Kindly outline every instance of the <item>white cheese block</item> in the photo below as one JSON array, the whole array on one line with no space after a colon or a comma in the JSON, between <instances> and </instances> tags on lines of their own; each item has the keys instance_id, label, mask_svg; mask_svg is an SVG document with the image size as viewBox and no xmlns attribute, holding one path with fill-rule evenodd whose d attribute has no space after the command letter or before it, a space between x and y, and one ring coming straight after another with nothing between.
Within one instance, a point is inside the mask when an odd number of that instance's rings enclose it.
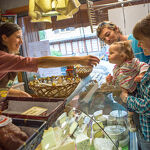
<instances>
[{"instance_id":1,"label":"white cheese block","mask_svg":"<svg viewBox=\"0 0 150 150\"><path fill-rule=\"evenodd\" d=\"M90 120L90 119L87 115L84 119L84 124L89 124Z\"/></svg>"},{"instance_id":2,"label":"white cheese block","mask_svg":"<svg viewBox=\"0 0 150 150\"><path fill-rule=\"evenodd\" d=\"M76 138L76 140L77 150L90 150L90 138L83 134L79 134Z\"/></svg>"},{"instance_id":3,"label":"white cheese block","mask_svg":"<svg viewBox=\"0 0 150 150\"><path fill-rule=\"evenodd\" d=\"M117 121L115 117L109 116L108 115L107 121L107 125L116 125L117 123Z\"/></svg>"},{"instance_id":4,"label":"white cheese block","mask_svg":"<svg viewBox=\"0 0 150 150\"><path fill-rule=\"evenodd\" d=\"M77 121L80 127L81 127L84 121L84 119L86 115L83 113L81 113L78 118Z\"/></svg>"},{"instance_id":5,"label":"white cheese block","mask_svg":"<svg viewBox=\"0 0 150 150\"><path fill-rule=\"evenodd\" d=\"M111 126L106 126L104 129L104 130L112 139L116 139L121 140L125 138L126 136L125 137L126 131L127 129L123 126L118 125L115 125Z\"/></svg>"},{"instance_id":6,"label":"white cheese block","mask_svg":"<svg viewBox=\"0 0 150 150\"><path fill-rule=\"evenodd\" d=\"M73 133L76 129L78 125L78 123L77 122L73 122L70 127L69 134L70 135L74 134Z\"/></svg>"},{"instance_id":7,"label":"white cheese block","mask_svg":"<svg viewBox=\"0 0 150 150\"><path fill-rule=\"evenodd\" d=\"M76 138L80 133L81 135L81 133L86 135L87 137L87 124L82 124L82 126L77 128L78 129L74 132L73 136Z\"/></svg>"},{"instance_id":8,"label":"white cheese block","mask_svg":"<svg viewBox=\"0 0 150 150\"><path fill-rule=\"evenodd\" d=\"M94 141L94 146L95 150L113 150L114 149L114 145L113 144L109 139L103 138L95 138Z\"/></svg>"},{"instance_id":9,"label":"white cheese block","mask_svg":"<svg viewBox=\"0 0 150 150\"><path fill-rule=\"evenodd\" d=\"M69 136L65 141L65 142L58 146L54 147L48 150L75 150L75 144L74 140L72 140Z\"/></svg>"},{"instance_id":10,"label":"white cheese block","mask_svg":"<svg viewBox=\"0 0 150 150\"><path fill-rule=\"evenodd\" d=\"M97 119L97 121L102 122L105 127L107 124L107 118L102 115L103 116L99 116Z\"/></svg>"},{"instance_id":11,"label":"white cheese block","mask_svg":"<svg viewBox=\"0 0 150 150\"><path fill-rule=\"evenodd\" d=\"M44 131L43 138L41 142L42 150L47 150L51 148L52 147L56 146L57 143L56 140L53 128L51 126L49 129Z\"/></svg>"},{"instance_id":12,"label":"white cheese block","mask_svg":"<svg viewBox=\"0 0 150 150\"><path fill-rule=\"evenodd\" d=\"M63 130L62 129L58 127L55 127L53 128L55 136L57 143L57 145L60 145L63 139L62 134Z\"/></svg>"},{"instance_id":13,"label":"white cheese block","mask_svg":"<svg viewBox=\"0 0 150 150\"><path fill-rule=\"evenodd\" d=\"M94 115L95 120L98 120L99 117L103 115L103 110L99 110L99 111L94 112L93 117Z\"/></svg>"},{"instance_id":14,"label":"white cheese block","mask_svg":"<svg viewBox=\"0 0 150 150\"><path fill-rule=\"evenodd\" d=\"M56 121L56 125L60 125L67 120L67 113L65 112L59 116Z\"/></svg>"},{"instance_id":15,"label":"white cheese block","mask_svg":"<svg viewBox=\"0 0 150 150\"><path fill-rule=\"evenodd\" d=\"M72 124L74 121L75 123L76 118L74 117L73 117L67 121L69 122L67 123Z\"/></svg>"},{"instance_id":16,"label":"white cheese block","mask_svg":"<svg viewBox=\"0 0 150 150\"><path fill-rule=\"evenodd\" d=\"M76 113L74 108L72 109L68 112L68 117L70 118L74 117Z\"/></svg>"}]
</instances>

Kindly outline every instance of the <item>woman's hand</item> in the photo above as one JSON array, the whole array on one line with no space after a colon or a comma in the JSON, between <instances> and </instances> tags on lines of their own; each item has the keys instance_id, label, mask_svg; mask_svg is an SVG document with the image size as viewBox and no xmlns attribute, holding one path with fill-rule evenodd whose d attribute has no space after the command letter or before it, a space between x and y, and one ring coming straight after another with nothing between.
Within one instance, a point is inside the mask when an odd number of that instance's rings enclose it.
<instances>
[{"instance_id":1,"label":"woman's hand","mask_svg":"<svg viewBox=\"0 0 150 150\"><path fill-rule=\"evenodd\" d=\"M100 59L98 57L90 55L86 56L76 56L79 57L79 64L85 66L92 66L92 67L97 65L100 61Z\"/></svg>"},{"instance_id":2,"label":"woman's hand","mask_svg":"<svg viewBox=\"0 0 150 150\"><path fill-rule=\"evenodd\" d=\"M111 82L112 84L113 75L112 77L110 73L106 78L106 82L110 84Z\"/></svg>"}]
</instances>

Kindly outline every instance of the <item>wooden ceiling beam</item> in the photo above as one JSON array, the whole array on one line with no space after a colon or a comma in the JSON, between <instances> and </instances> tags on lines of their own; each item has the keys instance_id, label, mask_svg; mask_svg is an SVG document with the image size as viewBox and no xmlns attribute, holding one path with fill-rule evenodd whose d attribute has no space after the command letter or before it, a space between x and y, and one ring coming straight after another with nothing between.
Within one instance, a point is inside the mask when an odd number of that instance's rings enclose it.
<instances>
[{"instance_id":1,"label":"wooden ceiling beam","mask_svg":"<svg viewBox=\"0 0 150 150\"><path fill-rule=\"evenodd\" d=\"M24 6L11 9L6 10L6 13L9 14L18 14L28 12L29 8L28 4L27 6Z\"/></svg>"}]
</instances>

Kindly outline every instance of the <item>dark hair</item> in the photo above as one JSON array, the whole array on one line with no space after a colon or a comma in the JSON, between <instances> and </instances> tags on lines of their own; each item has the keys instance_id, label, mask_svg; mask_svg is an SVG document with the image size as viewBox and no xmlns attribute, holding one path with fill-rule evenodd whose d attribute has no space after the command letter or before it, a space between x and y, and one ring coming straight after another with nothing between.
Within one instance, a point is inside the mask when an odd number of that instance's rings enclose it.
<instances>
[{"instance_id":1,"label":"dark hair","mask_svg":"<svg viewBox=\"0 0 150 150\"><path fill-rule=\"evenodd\" d=\"M8 52L8 51L7 47L3 44L2 35L6 35L8 37L12 35L14 33L19 30L21 30L21 27L17 24L9 22L8 22L6 23L5 23L1 25L0 26L0 50Z\"/></svg>"},{"instance_id":2,"label":"dark hair","mask_svg":"<svg viewBox=\"0 0 150 150\"><path fill-rule=\"evenodd\" d=\"M150 15L147 16L137 23L136 24L133 29L133 35L137 40L141 40L139 39L143 37L140 36L144 36L150 38Z\"/></svg>"}]
</instances>

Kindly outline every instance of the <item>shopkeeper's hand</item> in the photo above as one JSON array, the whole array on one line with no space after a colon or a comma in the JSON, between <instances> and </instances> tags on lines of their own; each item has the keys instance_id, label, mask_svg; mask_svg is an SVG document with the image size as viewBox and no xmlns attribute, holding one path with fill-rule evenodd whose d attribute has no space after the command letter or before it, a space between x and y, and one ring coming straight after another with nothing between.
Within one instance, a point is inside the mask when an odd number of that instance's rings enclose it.
<instances>
[{"instance_id":1,"label":"shopkeeper's hand","mask_svg":"<svg viewBox=\"0 0 150 150\"><path fill-rule=\"evenodd\" d=\"M90 55L86 56L78 56L80 57L79 64L85 66L91 66L92 67L97 65L100 61L100 59L98 57Z\"/></svg>"},{"instance_id":2,"label":"shopkeeper's hand","mask_svg":"<svg viewBox=\"0 0 150 150\"><path fill-rule=\"evenodd\" d=\"M0 128L0 147L4 149L5 150L15 150L19 147L24 144L24 143L27 139L28 137L25 132L21 131L21 129L15 125L11 123L8 124L8 125L1 127Z\"/></svg>"},{"instance_id":3,"label":"shopkeeper's hand","mask_svg":"<svg viewBox=\"0 0 150 150\"><path fill-rule=\"evenodd\" d=\"M127 103L127 101L128 93L124 92L122 92L120 96L123 102L126 103Z\"/></svg>"},{"instance_id":4,"label":"shopkeeper's hand","mask_svg":"<svg viewBox=\"0 0 150 150\"><path fill-rule=\"evenodd\" d=\"M8 96L13 97L33 97L31 95L23 91L14 89L11 88L9 91Z\"/></svg>"}]
</instances>

